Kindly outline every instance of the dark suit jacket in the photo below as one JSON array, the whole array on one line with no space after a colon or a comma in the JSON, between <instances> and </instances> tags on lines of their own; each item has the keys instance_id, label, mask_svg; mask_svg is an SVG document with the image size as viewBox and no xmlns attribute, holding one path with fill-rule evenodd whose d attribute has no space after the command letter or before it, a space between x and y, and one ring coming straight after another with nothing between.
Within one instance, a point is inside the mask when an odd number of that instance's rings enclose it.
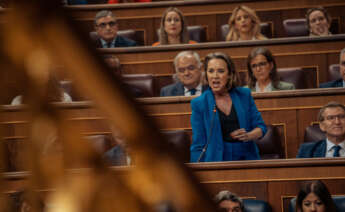
<instances>
[{"instance_id":1,"label":"dark suit jacket","mask_svg":"<svg viewBox=\"0 0 345 212\"><path fill-rule=\"evenodd\" d=\"M322 141L314 142L310 142L302 144L299 149L297 156L297 158L306 158L321 157L325 157L326 155L326 149L327 145L326 140L320 140Z\"/></svg>"},{"instance_id":2,"label":"dark suit jacket","mask_svg":"<svg viewBox=\"0 0 345 212\"><path fill-rule=\"evenodd\" d=\"M120 36L116 36L115 45L115 47L129 47L136 46L136 42L127 38ZM101 40L98 38L95 42L96 48L103 48L102 45Z\"/></svg>"},{"instance_id":3,"label":"dark suit jacket","mask_svg":"<svg viewBox=\"0 0 345 212\"><path fill-rule=\"evenodd\" d=\"M325 88L338 87L343 87L343 79L340 79L332 81L329 82L321 83L319 87L321 88Z\"/></svg>"},{"instance_id":4,"label":"dark suit jacket","mask_svg":"<svg viewBox=\"0 0 345 212\"><path fill-rule=\"evenodd\" d=\"M119 145L117 145L115 146L106 152L104 153L103 158L110 164L108 165L115 166L122 166L127 165L127 154L125 150Z\"/></svg>"},{"instance_id":5,"label":"dark suit jacket","mask_svg":"<svg viewBox=\"0 0 345 212\"><path fill-rule=\"evenodd\" d=\"M165 86L162 89L161 87L160 96L184 96L184 87L182 83L180 82L176 82L176 83ZM202 92L206 90L208 86L203 86L202 88Z\"/></svg>"}]
</instances>

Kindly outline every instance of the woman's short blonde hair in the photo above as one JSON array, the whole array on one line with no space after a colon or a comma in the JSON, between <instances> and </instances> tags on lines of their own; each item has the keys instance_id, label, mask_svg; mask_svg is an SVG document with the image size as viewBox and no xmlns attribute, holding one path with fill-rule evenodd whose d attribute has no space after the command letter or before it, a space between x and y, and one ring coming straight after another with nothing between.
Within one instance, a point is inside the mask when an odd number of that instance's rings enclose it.
<instances>
[{"instance_id":1,"label":"woman's short blonde hair","mask_svg":"<svg viewBox=\"0 0 345 212\"><path fill-rule=\"evenodd\" d=\"M187 24L184 16L183 15L182 11L181 11L175 7L169 7L163 14L161 21L159 35L159 41L161 45L168 44L168 36L165 30L165 21L166 17L169 12L176 12L179 16L181 20L181 24L180 41L182 43L189 43L189 36L187 28Z\"/></svg>"},{"instance_id":2,"label":"woman's short blonde hair","mask_svg":"<svg viewBox=\"0 0 345 212\"><path fill-rule=\"evenodd\" d=\"M236 7L233 11L231 17L230 17L228 22L229 26L229 31L226 37L226 41L236 41L240 39L239 33L235 27L235 20L238 12L241 10L247 13L251 19L253 24L253 30L252 28L254 39L263 40L267 38L265 36L261 34L260 20L255 11L252 9L246 6L241 5L241 6Z\"/></svg>"}]
</instances>

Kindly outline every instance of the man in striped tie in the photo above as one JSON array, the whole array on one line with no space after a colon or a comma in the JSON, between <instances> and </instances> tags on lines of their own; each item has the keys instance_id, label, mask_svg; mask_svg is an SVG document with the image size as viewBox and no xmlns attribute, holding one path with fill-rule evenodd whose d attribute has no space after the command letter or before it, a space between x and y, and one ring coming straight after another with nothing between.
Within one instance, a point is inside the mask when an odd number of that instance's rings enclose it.
<instances>
[{"instance_id":1,"label":"man in striped tie","mask_svg":"<svg viewBox=\"0 0 345 212\"><path fill-rule=\"evenodd\" d=\"M297 157L299 158L322 157L345 157L345 105L335 102L331 102L321 108L318 117L320 124L320 129L326 134L326 139L321 141L306 143L301 145Z\"/></svg>"},{"instance_id":2,"label":"man in striped tie","mask_svg":"<svg viewBox=\"0 0 345 212\"><path fill-rule=\"evenodd\" d=\"M202 64L199 56L196 52L192 51L182 51L175 57L174 61L174 65L176 73L174 76L176 82L172 84L166 86L161 89L160 96L189 96L200 95L203 91L207 89L208 86L202 85Z\"/></svg>"}]
</instances>

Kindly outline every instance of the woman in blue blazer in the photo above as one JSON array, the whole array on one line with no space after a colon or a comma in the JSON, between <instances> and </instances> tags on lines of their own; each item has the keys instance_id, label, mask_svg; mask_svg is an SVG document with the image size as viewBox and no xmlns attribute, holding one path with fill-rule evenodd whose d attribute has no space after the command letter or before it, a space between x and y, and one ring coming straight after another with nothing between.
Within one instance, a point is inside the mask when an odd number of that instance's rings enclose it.
<instances>
[{"instance_id":1,"label":"woman in blue blazer","mask_svg":"<svg viewBox=\"0 0 345 212\"><path fill-rule=\"evenodd\" d=\"M193 133L193 141L191 147L191 162L197 162L201 161L205 162L220 161L245 160L253 160L260 159L258 149L254 141L264 135L267 130L260 113L257 109L249 89L247 88L237 87L238 79L235 67L230 57L222 53L212 53L206 56L204 66L209 87L202 95L192 100L191 105L192 111L191 122Z\"/></svg>"}]
</instances>

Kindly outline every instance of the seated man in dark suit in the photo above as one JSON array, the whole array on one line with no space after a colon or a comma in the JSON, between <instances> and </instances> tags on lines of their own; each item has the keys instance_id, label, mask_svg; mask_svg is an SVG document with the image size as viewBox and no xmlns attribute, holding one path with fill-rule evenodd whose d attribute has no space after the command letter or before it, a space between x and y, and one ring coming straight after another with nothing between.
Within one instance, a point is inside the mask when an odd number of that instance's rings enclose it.
<instances>
[{"instance_id":1,"label":"seated man in dark suit","mask_svg":"<svg viewBox=\"0 0 345 212\"><path fill-rule=\"evenodd\" d=\"M201 95L202 91L206 89L202 84L202 64L199 56L196 52L190 51L183 51L176 56L174 60L174 65L176 73L174 77L176 78L177 82L173 84L165 86L161 89L160 96L184 96Z\"/></svg>"},{"instance_id":2,"label":"seated man in dark suit","mask_svg":"<svg viewBox=\"0 0 345 212\"><path fill-rule=\"evenodd\" d=\"M127 47L136 46L136 42L127 38L120 36L117 35L118 29L118 24L115 15L110 11L106 10L102 10L96 14L94 23L95 25L95 29L99 37L95 42L96 42L96 47L99 48L108 48L123 47Z\"/></svg>"},{"instance_id":3,"label":"seated man in dark suit","mask_svg":"<svg viewBox=\"0 0 345 212\"><path fill-rule=\"evenodd\" d=\"M112 134L113 138L116 143L116 145L102 155L108 165L113 166L122 166L131 165L133 162L128 152L128 147L125 140L121 134L113 127L112 128Z\"/></svg>"},{"instance_id":4,"label":"seated man in dark suit","mask_svg":"<svg viewBox=\"0 0 345 212\"><path fill-rule=\"evenodd\" d=\"M342 77L342 78L332 81L320 84L320 88L340 87L345 87L345 48L341 50L340 55L340 73Z\"/></svg>"},{"instance_id":5,"label":"seated man in dark suit","mask_svg":"<svg viewBox=\"0 0 345 212\"><path fill-rule=\"evenodd\" d=\"M300 158L323 157L345 157L345 105L335 102L331 102L321 108L318 115L318 119L320 123L320 129L326 133L326 140L321 140L321 141L305 143L300 146L297 157Z\"/></svg>"}]
</instances>

